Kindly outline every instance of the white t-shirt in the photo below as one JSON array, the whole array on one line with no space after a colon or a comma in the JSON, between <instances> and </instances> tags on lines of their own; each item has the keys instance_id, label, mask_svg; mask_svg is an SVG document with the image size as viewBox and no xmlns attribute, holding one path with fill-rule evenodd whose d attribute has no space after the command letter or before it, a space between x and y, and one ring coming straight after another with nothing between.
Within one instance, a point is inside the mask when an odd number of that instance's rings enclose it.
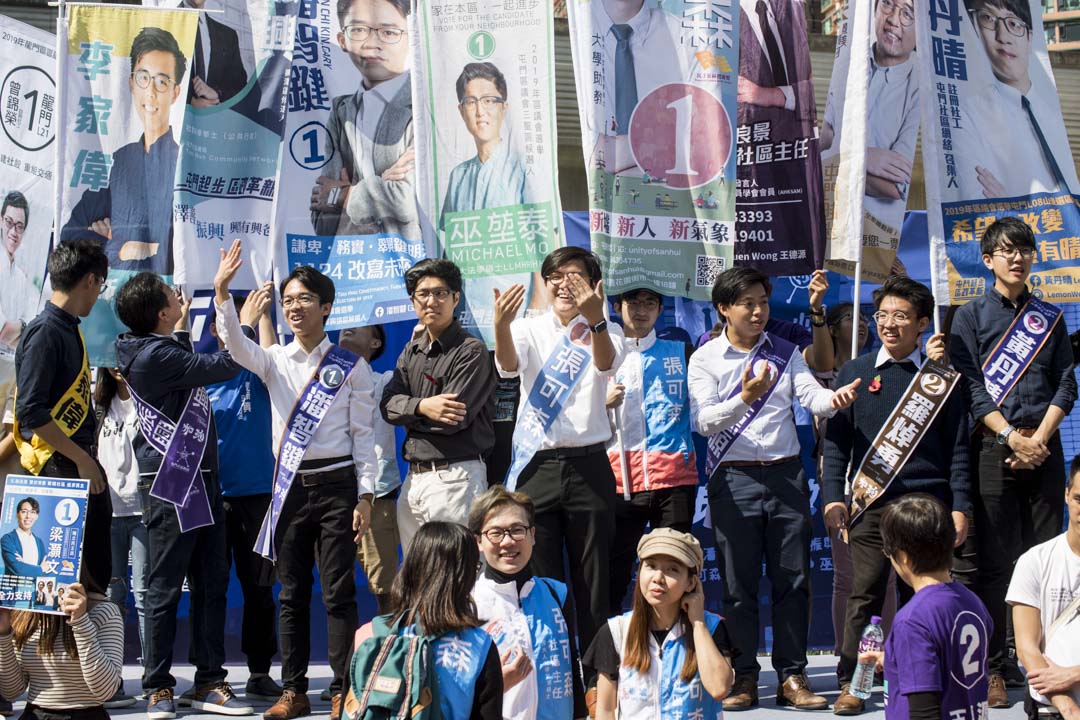
<instances>
[{"instance_id":1,"label":"white t-shirt","mask_svg":"<svg viewBox=\"0 0 1080 720\"><path fill-rule=\"evenodd\" d=\"M1043 652L1058 665L1070 666L1080 664L1080 618L1076 614L1056 630L1055 635L1047 641L1046 637L1052 623L1080 593L1080 558L1069 546L1064 533L1027 551L1017 561L1006 599L1010 605L1019 604L1039 608L1045 647ZM1074 686L1071 692L1073 699L1080 703L1080 686ZM1032 697L1045 704L1050 704L1048 699L1032 690Z\"/></svg>"},{"instance_id":2,"label":"white t-shirt","mask_svg":"<svg viewBox=\"0 0 1080 720\"><path fill-rule=\"evenodd\" d=\"M104 418L98 441L98 459L105 471L110 490L114 517L141 515L142 504L138 489L139 471L132 444L138 432L138 419L132 400L124 400L115 395Z\"/></svg>"}]
</instances>

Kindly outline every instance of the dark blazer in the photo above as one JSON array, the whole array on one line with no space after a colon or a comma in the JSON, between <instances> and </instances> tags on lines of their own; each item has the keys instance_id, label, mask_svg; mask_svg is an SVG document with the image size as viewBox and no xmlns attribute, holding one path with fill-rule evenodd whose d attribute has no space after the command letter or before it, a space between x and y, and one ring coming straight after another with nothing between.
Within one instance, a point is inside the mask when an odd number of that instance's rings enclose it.
<instances>
[{"instance_id":1,"label":"dark blazer","mask_svg":"<svg viewBox=\"0 0 1080 720\"><path fill-rule=\"evenodd\" d=\"M247 75L241 58L237 32L231 28L207 16L206 20L210 44L210 59L208 77L201 78L218 93L220 102L228 100L239 92L247 83ZM195 58L201 57L203 51L201 33L196 33L195 50L191 65L193 72L197 66ZM194 98L193 85L189 83L188 104Z\"/></svg>"}]
</instances>

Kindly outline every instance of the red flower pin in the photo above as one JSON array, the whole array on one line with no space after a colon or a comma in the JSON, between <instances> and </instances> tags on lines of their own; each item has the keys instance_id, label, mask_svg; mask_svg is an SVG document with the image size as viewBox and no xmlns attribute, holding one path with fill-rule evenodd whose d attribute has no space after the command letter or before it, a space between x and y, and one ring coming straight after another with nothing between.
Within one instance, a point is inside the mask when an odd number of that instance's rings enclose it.
<instances>
[{"instance_id":1,"label":"red flower pin","mask_svg":"<svg viewBox=\"0 0 1080 720\"><path fill-rule=\"evenodd\" d=\"M870 383L868 388L871 393L876 393L880 391L881 387L881 375L876 375Z\"/></svg>"}]
</instances>

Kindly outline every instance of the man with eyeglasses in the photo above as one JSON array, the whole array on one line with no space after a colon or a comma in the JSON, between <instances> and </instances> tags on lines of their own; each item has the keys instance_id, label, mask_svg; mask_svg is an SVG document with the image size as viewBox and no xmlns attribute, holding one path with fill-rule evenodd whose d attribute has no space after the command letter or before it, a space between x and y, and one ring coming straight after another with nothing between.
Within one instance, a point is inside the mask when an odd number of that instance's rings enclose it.
<instances>
[{"instance_id":1,"label":"man with eyeglasses","mask_svg":"<svg viewBox=\"0 0 1080 720\"><path fill-rule=\"evenodd\" d=\"M341 29L336 38L362 76L356 92L334 98L327 128L327 162L311 191L312 224L317 235L344 235L388 233L415 241L421 237L414 193L414 159L408 29L411 0L337 0L337 11Z\"/></svg>"},{"instance_id":2,"label":"man with eyeglasses","mask_svg":"<svg viewBox=\"0 0 1080 720\"><path fill-rule=\"evenodd\" d=\"M892 565L882 553L881 520L890 503L910 493L930 493L950 509L958 546L964 544L971 505L968 436L963 391L955 387L933 417L923 421L923 433L917 437L909 420L916 412L894 417L895 410L904 403L910 386L936 387L921 370L927 357L920 348L920 338L930 325L934 306L932 294L927 287L907 277L893 277L874 293L874 320L882 345L876 355L864 354L845 363L835 379L838 385L859 381L863 389L850 407L842 409L828 421L824 440L821 484L826 524L830 529L846 533L852 568L851 590L847 606L837 677L842 691L832 707L836 715L856 715L864 711L866 703L849 692L862 632L873 615L881 615ZM866 462L893 447L906 447L905 442L915 444L906 460L894 460L889 481L864 509L858 500L849 504L860 511L853 516L845 495L846 479L854 488ZM897 583L902 603L912 598L913 589L901 582ZM910 405L921 413L925 404ZM883 441L878 435L888 423Z\"/></svg>"},{"instance_id":3,"label":"man with eyeglasses","mask_svg":"<svg viewBox=\"0 0 1080 720\"><path fill-rule=\"evenodd\" d=\"M611 548L610 615L621 615L627 588L633 575L637 544L647 525L653 529L665 527L690 533L694 512L698 474L691 430L686 374L689 346L678 341L658 339L654 326L663 308L662 296L652 290L638 289L625 292L616 299L615 306L623 322L625 358L607 392L608 413L613 422L613 435L607 446L608 458L616 479L615 514L615 533Z\"/></svg>"},{"instance_id":4,"label":"man with eyeglasses","mask_svg":"<svg viewBox=\"0 0 1080 720\"><path fill-rule=\"evenodd\" d=\"M688 371L688 387L693 428L710 440L707 463L709 504L724 584L724 609L738 653L733 663L736 675L732 691L724 701L724 710L745 710L758 704L759 589L763 559L772 590L773 664L779 681L777 704L801 710L824 709L827 699L812 692L806 675L810 593L810 543L809 486L799 458L800 448L792 408L794 399L816 416L830 417L854 401L860 379L840 386L835 392L821 387L795 344L764 330L769 319L770 280L754 268L734 268L719 274L712 288L712 302L726 323L722 332L691 355Z\"/></svg>"},{"instance_id":5,"label":"man with eyeglasses","mask_svg":"<svg viewBox=\"0 0 1080 720\"><path fill-rule=\"evenodd\" d=\"M4 198L0 208L0 237L3 253L0 257L0 417L5 424L10 424L15 386L14 352L24 328L37 312L38 291L25 272L16 262L15 255L22 243L29 217L29 205L25 196L20 191L11 191ZM4 430L0 427L0 438L4 435Z\"/></svg>"},{"instance_id":6,"label":"man with eyeglasses","mask_svg":"<svg viewBox=\"0 0 1080 720\"><path fill-rule=\"evenodd\" d=\"M494 407L495 371L485 343L466 332L455 317L462 284L460 269L447 259L426 259L413 266L405 275L405 283L423 331L403 348L391 379L383 389L380 405L385 421L407 429L401 457L410 464L397 505L397 521L402 547L407 553L413 537L423 523L436 520L465 524L472 501L489 486L485 461L494 444Z\"/></svg>"},{"instance_id":7,"label":"man with eyeglasses","mask_svg":"<svg viewBox=\"0 0 1080 720\"><path fill-rule=\"evenodd\" d=\"M1071 346L1065 324L1056 308L1033 297L1026 284L1036 253L1036 239L1030 227L1017 217L1003 217L989 226L981 239L982 262L993 275L993 286L981 297L960 307L953 320L949 346L953 365L963 374L972 416L979 430L974 441L978 472L975 506L979 593L993 617L994 630L989 643L990 678L989 707L1009 706L1003 676L1007 665L1006 594L1013 565L1023 552L1058 535L1063 521L1061 489L1065 471L1065 459L1058 428L1078 397Z\"/></svg>"},{"instance_id":8,"label":"man with eyeglasses","mask_svg":"<svg viewBox=\"0 0 1080 720\"><path fill-rule=\"evenodd\" d=\"M983 92L964 102L961 129L954 131L959 187L946 197L945 201L1024 196L1039 192L1077 192L1080 188L1052 79L1034 57L1031 7L1026 0L964 0L995 78Z\"/></svg>"},{"instance_id":9,"label":"man with eyeglasses","mask_svg":"<svg viewBox=\"0 0 1080 720\"><path fill-rule=\"evenodd\" d=\"M178 100L187 62L172 34L157 27L144 27L132 41L129 85L136 114L143 128L143 135L137 140L121 147L113 153L108 187L97 190L85 190L60 233L61 239L93 239L104 245L112 269L151 272L167 277L173 274L173 186L179 149L170 124L171 106Z\"/></svg>"}]
</instances>

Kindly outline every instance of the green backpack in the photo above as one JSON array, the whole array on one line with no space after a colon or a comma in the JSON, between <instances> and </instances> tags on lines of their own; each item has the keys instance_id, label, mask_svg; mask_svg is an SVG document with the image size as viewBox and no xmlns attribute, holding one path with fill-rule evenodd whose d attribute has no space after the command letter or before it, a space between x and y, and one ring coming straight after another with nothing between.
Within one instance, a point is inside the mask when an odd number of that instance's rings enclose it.
<instances>
[{"instance_id":1,"label":"green backpack","mask_svg":"<svg viewBox=\"0 0 1080 720\"><path fill-rule=\"evenodd\" d=\"M391 625L389 616L377 616L371 623L372 635L360 643L353 652L349 672L350 687L344 709L349 720L442 720L434 652L434 636L405 634L404 630L412 624L412 612L407 619L400 615Z\"/></svg>"}]
</instances>

